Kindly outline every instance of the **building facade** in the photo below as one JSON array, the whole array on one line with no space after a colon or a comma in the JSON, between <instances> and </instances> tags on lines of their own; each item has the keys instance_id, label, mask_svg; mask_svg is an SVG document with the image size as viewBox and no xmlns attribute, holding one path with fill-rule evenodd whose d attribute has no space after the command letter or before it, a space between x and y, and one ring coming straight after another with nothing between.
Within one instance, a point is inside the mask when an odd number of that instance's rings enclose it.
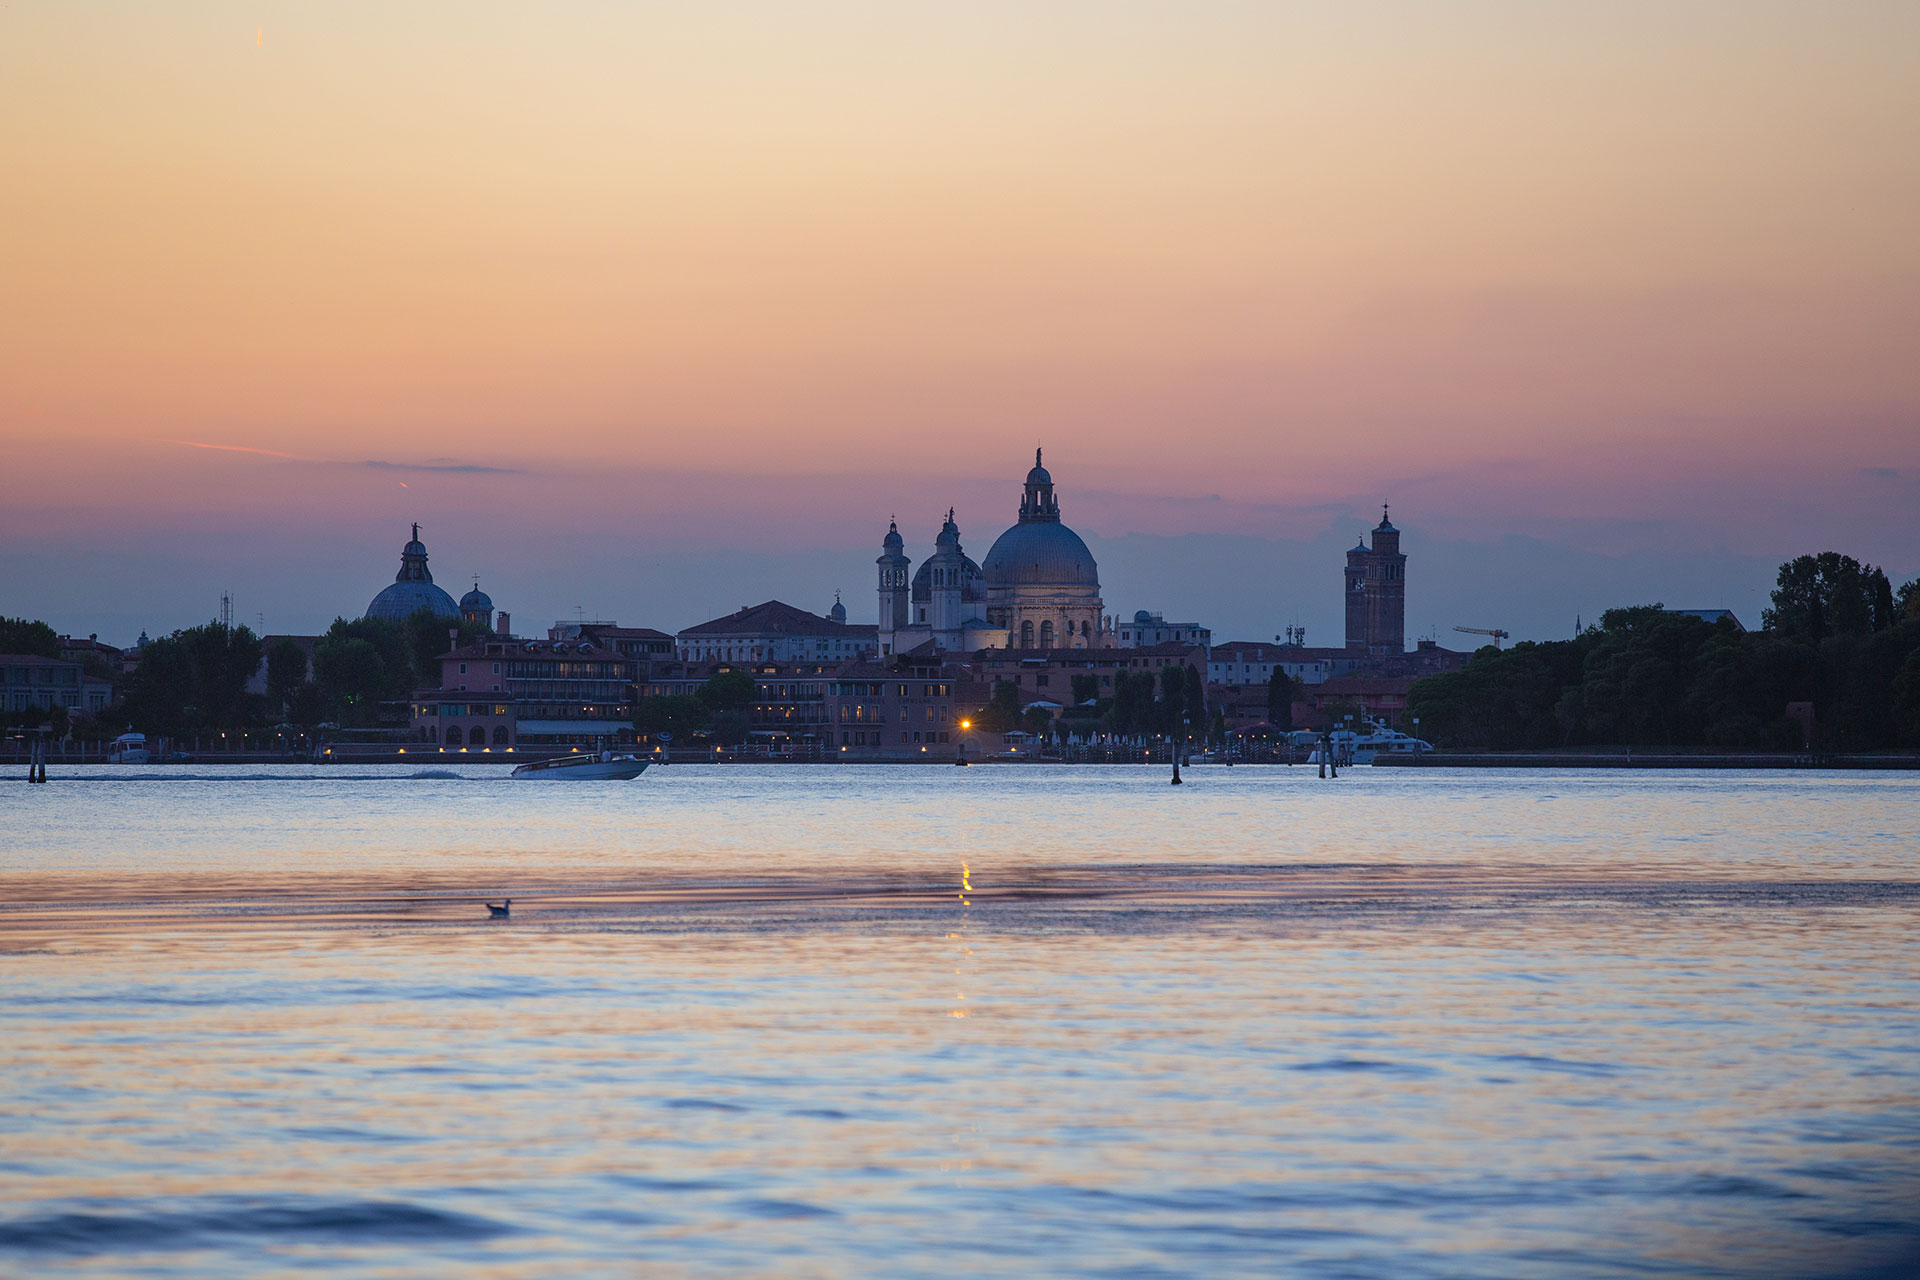
<instances>
[{"instance_id":1,"label":"building facade","mask_svg":"<svg viewBox=\"0 0 1920 1280\"><path fill-rule=\"evenodd\" d=\"M0 655L0 707L10 712L63 709L72 714L93 714L102 711L113 700L112 683L88 675L80 663L47 658L39 655Z\"/></svg>"},{"instance_id":2,"label":"building facade","mask_svg":"<svg viewBox=\"0 0 1920 1280\"><path fill-rule=\"evenodd\" d=\"M1207 666L1207 678L1210 684L1226 686L1267 685L1277 669L1302 684L1319 684L1332 676L1332 661L1323 657L1310 657L1304 647L1274 643L1238 641L1216 646L1210 650Z\"/></svg>"},{"instance_id":3,"label":"building facade","mask_svg":"<svg viewBox=\"0 0 1920 1280\"><path fill-rule=\"evenodd\" d=\"M1139 609L1130 620L1115 621L1114 628L1117 646L1123 648L1144 647L1165 643L1197 643L1203 645L1211 645L1211 630L1195 622L1167 622L1161 614Z\"/></svg>"},{"instance_id":4,"label":"building facade","mask_svg":"<svg viewBox=\"0 0 1920 1280\"><path fill-rule=\"evenodd\" d=\"M593 640L541 641L494 637L449 651L440 658L441 687L417 692L412 703L412 736L420 742L454 746L457 732L471 748L476 737L488 748L588 745L601 741L634 742L632 697L636 671L634 659Z\"/></svg>"},{"instance_id":5,"label":"building facade","mask_svg":"<svg viewBox=\"0 0 1920 1280\"><path fill-rule=\"evenodd\" d=\"M890 759L906 761L953 758L966 731L961 725L964 715L957 710L956 694L961 675L958 669L935 658L915 654L890 663L864 662L845 664L826 679L823 707L829 729L828 743L841 759Z\"/></svg>"},{"instance_id":6,"label":"building facade","mask_svg":"<svg viewBox=\"0 0 1920 1280\"><path fill-rule=\"evenodd\" d=\"M838 622L774 600L684 629L674 637L676 654L682 661L746 663L767 662L842 662L873 653L876 629Z\"/></svg>"}]
</instances>

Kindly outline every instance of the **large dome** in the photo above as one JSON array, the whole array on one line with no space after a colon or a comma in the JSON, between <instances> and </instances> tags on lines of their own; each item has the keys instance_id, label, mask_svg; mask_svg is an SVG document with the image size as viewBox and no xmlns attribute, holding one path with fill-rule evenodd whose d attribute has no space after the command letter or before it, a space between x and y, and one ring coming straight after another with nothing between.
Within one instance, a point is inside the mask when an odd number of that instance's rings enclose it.
<instances>
[{"instance_id":1,"label":"large dome","mask_svg":"<svg viewBox=\"0 0 1920 1280\"><path fill-rule=\"evenodd\" d=\"M451 596L433 583L427 564L428 554L419 537L419 526L416 522L413 526L413 538L403 547L400 570L393 583L377 594L369 605L365 616L399 622L424 608L441 617L458 618L460 611Z\"/></svg>"},{"instance_id":2,"label":"large dome","mask_svg":"<svg viewBox=\"0 0 1920 1280\"><path fill-rule=\"evenodd\" d=\"M431 582L406 581L393 583L379 592L367 608L366 615L398 622L424 607L441 617L454 618L459 617L459 609L448 593Z\"/></svg>"},{"instance_id":3,"label":"large dome","mask_svg":"<svg viewBox=\"0 0 1920 1280\"><path fill-rule=\"evenodd\" d=\"M1080 537L1064 524L1038 521L1018 523L1002 534L989 551L982 566L989 585L1098 585L1097 567L1090 551Z\"/></svg>"}]
</instances>

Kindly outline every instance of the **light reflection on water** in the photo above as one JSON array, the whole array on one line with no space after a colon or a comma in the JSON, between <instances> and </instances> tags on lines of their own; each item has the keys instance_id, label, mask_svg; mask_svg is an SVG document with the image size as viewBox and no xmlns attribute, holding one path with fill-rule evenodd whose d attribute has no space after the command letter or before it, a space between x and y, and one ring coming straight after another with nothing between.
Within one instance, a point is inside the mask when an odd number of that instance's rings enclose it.
<instances>
[{"instance_id":1,"label":"light reflection on water","mask_svg":"<svg viewBox=\"0 0 1920 1280\"><path fill-rule=\"evenodd\" d=\"M313 1268L423 1275L655 1270L663 1274L1864 1275L1912 1258L1918 1144L1913 865L1920 787L1896 776L1353 773L1336 784L1277 769L1198 769L1178 792L1148 769L672 768L625 786L533 787L499 781L261 777L0 786L0 1267L198 1274ZM514 921L486 922L476 896L513 893Z\"/></svg>"}]
</instances>

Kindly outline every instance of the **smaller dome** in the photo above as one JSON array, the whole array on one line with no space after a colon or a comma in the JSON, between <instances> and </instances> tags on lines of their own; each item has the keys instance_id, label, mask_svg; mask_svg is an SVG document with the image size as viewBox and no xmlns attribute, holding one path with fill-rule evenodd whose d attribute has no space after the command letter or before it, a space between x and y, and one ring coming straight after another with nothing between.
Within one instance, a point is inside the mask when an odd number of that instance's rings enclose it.
<instances>
[{"instance_id":1,"label":"smaller dome","mask_svg":"<svg viewBox=\"0 0 1920 1280\"><path fill-rule=\"evenodd\" d=\"M897 523L890 521L889 531L883 540L883 548L890 550L897 550L903 547L903 540L897 529Z\"/></svg>"},{"instance_id":2,"label":"smaller dome","mask_svg":"<svg viewBox=\"0 0 1920 1280\"><path fill-rule=\"evenodd\" d=\"M845 624L847 617L847 612L837 592L835 602L828 612L828 619L837 624Z\"/></svg>"},{"instance_id":3,"label":"smaller dome","mask_svg":"<svg viewBox=\"0 0 1920 1280\"><path fill-rule=\"evenodd\" d=\"M481 590L476 583L475 587L463 596L459 602L462 612L477 611L491 612L494 608L493 603L488 595Z\"/></svg>"},{"instance_id":4,"label":"smaller dome","mask_svg":"<svg viewBox=\"0 0 1920 1280\"><path fill-rule=\"evenodd\" d=\"M1142 624L1150 622L1152 617L1150 611L1144 609L1136 611L1133 620L1137 623Z\"/></svg>"}]
</instances>

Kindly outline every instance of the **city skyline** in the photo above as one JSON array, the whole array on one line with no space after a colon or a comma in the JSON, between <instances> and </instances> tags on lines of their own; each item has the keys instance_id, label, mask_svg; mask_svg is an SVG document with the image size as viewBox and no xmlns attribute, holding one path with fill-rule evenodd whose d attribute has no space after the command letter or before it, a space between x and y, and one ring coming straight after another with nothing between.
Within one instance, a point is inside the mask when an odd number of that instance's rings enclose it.
<instances>
[{"instance_id":1,"label":"city skyline","mask_svg":"<svg viewBox=\"0 0 1920 1280\"><path fill-rule=\"evenodd\" d=\"M837 587L858 607L857 559L889 517L958 507L963 528L986 530L1008 504L1007 466L1039 443L1074 468L1074 520L1111 566L1113 603L1222 619L1220 633L1339 628L1315 558L1392 500L1434 575L1409 584L1409 631L1484 623L1545 637L1606 606L1661 599L1757 612L1778 562L1824 548L1920 573L1920 378L1908 348L1920 314L1920 158L1906 142L1920 94L1907 62L1920 28L1910 5L1618 7L1586 13L1496 2L1443 13L1403 6L973 7L961 14L846 3L799 12L753 3L699 14L583 4L568 19L425 4L401 13L213 3L182 15L127 6L9 6L0 16L0 159L16 180L0 262L0 468L18 478L0 515L0 573L12 608L92 631L204 621L223 587L293 631L350 609L402 526L420 518L452 579L478 569L528 616L592 612L689 620L773 593L818 610ZM1264 602L1247 608L1245 562L1264 559Z\"/></svg>"}]
</instances>

